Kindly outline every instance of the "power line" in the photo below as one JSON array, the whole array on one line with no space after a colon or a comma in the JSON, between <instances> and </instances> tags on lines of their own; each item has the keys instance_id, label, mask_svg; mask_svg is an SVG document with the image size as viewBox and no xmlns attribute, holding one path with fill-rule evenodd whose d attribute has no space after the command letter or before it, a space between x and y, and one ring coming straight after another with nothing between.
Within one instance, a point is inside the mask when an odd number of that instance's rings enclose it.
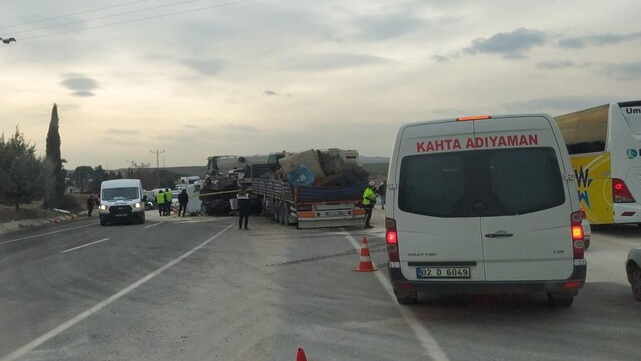
<instances>
[{"instance_id":1,"label":"power line","mask_svg":"<svg viewBox=\"0 0 641 361\"><path fill-rule=\"evenodd\" d=\"M108 24L94 26L81 29L70 30L61 32L34 36L18 39L21 41L47 37L71 33L95 29L108 27L131 23L142 21L166 17L199 11L229 6L256 1L257 0L241 0L239 1L231 2L214 5L206 7L199 8L182 11L147 17L131 20Z\"/></svg>"},{"instance_id":2,"label":"power line","mask_svg":"<svg viewBox=\"0 0 641 361\"><path fill-rule=\"evenodd\" d=\"M20 34L28 33L43 30L77 24L84 23L92 21L99 20L133 14L176 6L182 5L199 1L203 0L188 0L182 2L162 5L143 9L135 10L102 16L94 18L88 19L78 20L70 22L42 27L33 29L23 30L10 33L14 36Z\"/></svg>"},{"instance_id":3,"label":"power line","mask_svg":"<svg viewBox=\"0 0 641 361\"><path fill-rule=\"evenodd\" d=\"M9 28L16 27L38 23L74 16L95 12L126 6L144 2L153 1L151 0L140 0L127 3L116 5L106 7L97 9L84 11L63 15L42 19L28 22L24 23L4 26L0 26L0 30Z\"/></svg>"}]
</instances>

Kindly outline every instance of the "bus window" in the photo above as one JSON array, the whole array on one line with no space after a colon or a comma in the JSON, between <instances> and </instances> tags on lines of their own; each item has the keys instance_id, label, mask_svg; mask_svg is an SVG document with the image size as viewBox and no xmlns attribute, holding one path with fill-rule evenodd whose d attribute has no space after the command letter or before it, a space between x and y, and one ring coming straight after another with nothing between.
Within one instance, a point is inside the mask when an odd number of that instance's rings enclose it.
<instances>
[{"instance_id":1,"label":"bus window","mask_svg":"<svg viewBox=\"0 0 641 361\"><path fill-rule=\"evenodd\" d=\"M609 105L605 105L561 116L555 118L563 135L570 154L575 154L599 152L603 152L605 148L607 133Z\"/></svg>"}]
</instances>

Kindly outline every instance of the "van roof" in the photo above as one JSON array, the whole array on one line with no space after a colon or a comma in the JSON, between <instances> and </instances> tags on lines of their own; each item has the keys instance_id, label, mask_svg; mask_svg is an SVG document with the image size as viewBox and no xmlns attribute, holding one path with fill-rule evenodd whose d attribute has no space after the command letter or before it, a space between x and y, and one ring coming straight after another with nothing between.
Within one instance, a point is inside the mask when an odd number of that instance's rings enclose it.
<instances>
[{"instance_id":1,"label":"van roof","mask_svg":"<svg viewBox=\"0 0 641 361\"><path fill-rule=\"evenodd\" d=\"M142 182L138 179L112 179L114 180L110 180L104 181L103 180L102 185L106 184L111 185L138 185Z\"/></svg>"},{"instance_id":2,"label":"van roof","mask_svg":"<svg viewBox=\"0 0 641 361\"><path fill-rule=\"evenodd\" d=\"M493 115L489 114L484 114L480 113L476 115L463 115L459 117L453 118L447 118L443 119L431 120L417 121L405 124L403 127L409 127L413 126L431 124L442 123L455 122L462 118L478 117L482 117L482 119L477 119L473 121L483 121L487 119L508 119L530 117L544 117L548 118L553 119L550 115L543 113L514 114Z\"/></svg>"}]
</instances>

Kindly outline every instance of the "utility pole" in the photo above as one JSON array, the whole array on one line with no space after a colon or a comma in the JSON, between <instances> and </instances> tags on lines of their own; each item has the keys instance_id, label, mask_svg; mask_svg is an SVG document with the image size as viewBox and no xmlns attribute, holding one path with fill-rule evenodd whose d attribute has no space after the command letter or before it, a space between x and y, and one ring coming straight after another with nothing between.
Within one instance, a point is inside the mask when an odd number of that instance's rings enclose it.
<instances>
[{"instance_id":1,"label":"utility pole","mask_svg":"<svg viewBox=\"0 0 641 361\"><path fill-rule=\"evenodd\" d=\"M159 151L161 150L152 151L154 150L150 151L152 154L156 154L157 162L156 174L157 182L157 187L160 187L159 174L159 155L165 153L165 150Z\"/></svg>"}]
</instances>

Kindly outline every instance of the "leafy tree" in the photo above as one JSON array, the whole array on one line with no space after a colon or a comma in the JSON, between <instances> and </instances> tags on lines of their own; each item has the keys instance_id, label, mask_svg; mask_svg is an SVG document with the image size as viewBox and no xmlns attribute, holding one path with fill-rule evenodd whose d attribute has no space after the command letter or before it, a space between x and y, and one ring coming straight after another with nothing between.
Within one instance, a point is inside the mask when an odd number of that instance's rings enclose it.
<instances>
[{"instance_id":1,"label":"leafy tree","mask_svg":"<svg viewBox=\"0 0 641 361\"><path fill-rule=\"evenodd\" d=\"M110 178L110 174L105 171L100 164L99 166L96 166L93 172L93 178L89 186L91 192L95 193L99 193L101 183L105 180L112 179L114 178Z\"/></svg>"},{"instance_id":2,"label":"leafy tree","mask_svg":"<svg viewBox=\"0 0 641 361\"><path fill-rule=\"evenodd\" d=\"M15 206L16 211L20 211L20 204L29 203L34 199L42 196L41 180L39 177L42 172L42 160L35 155L35 146L25 141L24 137L20 132L17 126L14 135L6 142L3 133L0 137L0 197L4 202Z\"/></svg>"},{"instance_id":3,"label":"leafy tree","mask_svg":"<svg viewBox=\"0 0 641 361\"><path fill-rule=\"evenodd\" d=\"M95 174L94 169L90 166L77 166L70 178L73 181L74 185L84 191L89 189L90 183L93 179Z\"/></svg>"},{"instance_id":4,"label":"leafy tree","mask_svg":"<svg viewBox=\"0 0 641 361\"><path fill-rule=\"evenodd\" d=\"M65 185L66 171L62 168L65 161L61 157L60 147L61 143L59 132L59 120L57 110L57 104L53 104L51 119L46 141L46 156L44 170L44 180L46 195L44 204L45 208L52 207L58 207L64 195L65 189Z\"/></svg>"}]
</instances>

